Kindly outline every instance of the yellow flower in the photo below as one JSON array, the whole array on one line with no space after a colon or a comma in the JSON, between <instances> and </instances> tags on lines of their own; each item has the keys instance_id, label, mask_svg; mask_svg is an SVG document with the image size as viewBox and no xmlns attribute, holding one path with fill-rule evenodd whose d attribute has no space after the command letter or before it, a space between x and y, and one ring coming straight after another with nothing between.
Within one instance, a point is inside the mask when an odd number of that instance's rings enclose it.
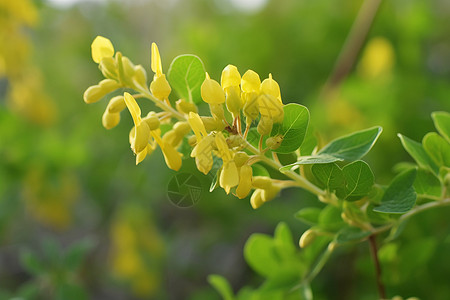
<instances>
[{"instance_id":1,"label":"yellow flower","mask_svg":"<svg viewBox=\"0 0 450 300\"><path fill-rule=\"evenodd\" d=\"M259 113L259 109L258 98L260 91L261 82L258 74L251 70L249 70L244 73L241 80L242 98L244 103L244 107L243 111L245 116L251 121L257 118Z\"/></svg>"},{"instance_id":2,"label":"yellow flower","mask_svg":"<svg viewBox=\"0 0 450 300\"><path fill-rule=\"evenodd\" d=\"M249 165L245 164L240 168L239 177L239 184L237 188L236 189L236 196L241 199L246 197L250 192L252 188L252 167Z\"/></svg>"},{"instance_id":3,"label":"yellow flower","mask_svg":"<svg viewBox=\"0 0 450 300\"><path fill-rule=\"evenodd\" d=\"M213 159L212 152L214 149L214 145L215 139L213 135L208 135L203 138L199 141L197 143L193 149L190 156L195 158L196 165L198 170L207 175L211 169L213 165Z\"/></svg>"},{"instance_id":4,"label":"yellow flower","mask_svg":"<svg viewBox=\"0 0 450 300\"><path fill-rule=\"evenodd\" d=\"M210 78L209 74L207 73L206 72L206 77L201 87L201 94L202 98L206 103L211 104L221 104L225 102L225 96L224 92L222 88L218 82Z\"/></svg>"},{"instance_id":5,"label":"yellow flower","mask_svg":"<svg viewBox=\"0 0 450 300\"><path fill-rule=\"evenodd\" d=\"M281 97L280 88L277 82L272 78L272 74L269 74L269 78L265 79L261 84L261 93L270 95L276 98L281 102Z\"/></svg>"},{"instance_id":6,"label":"yellow flower","mask_svg":"<svg viewBox=\"0 0 450 300\"><path fill-rule=\"evenodd\" d=\"M151 63L151 69L155 74L152 82L150 85L150 90L154 96L158 99L163 100L167 99L171 92L171 88L165 76L162 71L162 65L159 51L157 45L154 43L152 43L151 54L152 52Z\"/></svg>"},{"instance_id":7,"label":"yellow flower","mask_svg":"<svg viewBox=\"0 0 450 300\"><path fill-rule=\"evenodd\" d=\"M150 134L150 128L146 122L142 122L141 115L141 110L133 96L126 92L124 94L124 99L127 106L133 119L135 126L133 141L131 147L134 153L137 154L142 151L147 147Z\"/></svg>"},{"instance_id":8,"label":"yellow flower","mask_svg":"<svg viewBox=\"0 0 450 300\"><path fill-rule=\"evenodd\" d=\"M114 54L114 48L110 40L106 38L101 36L97 36L94 40L91 46L93 60L97 63L100 63L103 58L112 57Z\"/></svg>"},{"instance_id":9,"label":"yellow flower","mask_svg":"<svg viewBox=\"0 0 450 300\"><path fill-rule=\"evenodd\" d=\"M241 81L241 77L239 72L236 66L232 65L227 65L222 72L221 79L221 84L223 89L225 90L229 87L234 87L239 85Z\"/></svg>"},{"instance_id":10,"label":"yellow flower","mask_svg":"<svg viewBox=\"0 0 450 300\"><path fill-rule=\"evenodd\" d=\"M223 161L223 167L220 175L219 182L221 187L225 190L227 194L229 193L231 188L239 184L239 175L238 170L235 163L233 159L233 154L228 147L226 140L222 133L218 132L215 137L216 146L217 146L219 154Z\"/></svg>"},{"instance_id":11,"label":"yellow flower","mask_svg":"<svg viewBox=\"0 0 450 300\"><path fill-rule=\"evenodd\" d=\"M207 133L204 125L202 120L198 114L193 112L190 112L189 114L188 121L197 139L197 142L200 142L202 138L203 137L207 136Z\"/></svg>"}]
</instances>

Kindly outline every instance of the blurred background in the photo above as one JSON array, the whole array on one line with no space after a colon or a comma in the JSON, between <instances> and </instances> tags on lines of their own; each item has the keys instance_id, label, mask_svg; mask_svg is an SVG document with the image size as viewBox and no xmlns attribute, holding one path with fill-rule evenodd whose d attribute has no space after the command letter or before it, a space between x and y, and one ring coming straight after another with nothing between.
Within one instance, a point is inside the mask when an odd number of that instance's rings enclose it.
<instances>
[{"instance_id":1,"label":"blurred background","mask_svg":"<svg viewBox=\"0 0 450 300\"><path fill-rule=\"evenodd\" d=\"M384 185L394 176L394 163L410 160L396 137L398 131L417 141L434 128L429 113L438 110L450 111L450 2L446 0L410 0L382 1L379 7L371 0L326 1L286 0L206 0L66 1L0 0L0 299L171 299L220 299L205 279L209 273L225 275L236 291L245 285L257 286L262 280L244 263L242 248L250 234L257 232L272 234L276 223L286 221L294 233L295 243L306 227L294 218L294 213L306 205L320 205L309 193L287 189L275 200L254 211L248 201L225 195L223 190L208 191L212 178L196 171L191 160L186 159L180 172L190 172L200 180L203 192L198 203L190 208L177 208L168 199L168 185L175 172L168 170L160 152L156 152L137 167L128 143L128 133L133 120L124 113L121 122L114 130L105 130L100 123L106 101L87 106L82 99L83 91L103 78L90 56L90 44L97 35L108 37L117 49L150 72L150 42L157 42L162 56L164 71L176 55L188 53L199 55L211 77L218 79L226 64L235 64L242 73L251 68L264 77L271 73L280 85L284 103L297 102L309 107L313 126L325 141L350 132L376 125L384 126L383 135L367 159L373 168L378 182ZM424 299L449 299L450 235L449 209L423 213L409 223L402 238L381 257L388 294L420 297ZM367 244L339 251L312 285L317 299L376 299L376 292L373 268ZM359 14L360 25L351 29Z\"/></svg>"}]
</instances>

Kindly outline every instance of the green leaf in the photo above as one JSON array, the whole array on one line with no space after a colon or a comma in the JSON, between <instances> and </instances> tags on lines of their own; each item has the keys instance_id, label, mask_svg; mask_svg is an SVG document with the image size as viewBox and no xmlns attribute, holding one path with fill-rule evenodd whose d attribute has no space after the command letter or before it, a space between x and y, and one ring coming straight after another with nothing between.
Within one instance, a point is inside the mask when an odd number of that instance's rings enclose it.
<instances>
[{"instance_id":1,"label":"green leaf","mask_svg":"<svg viewBox=\"0 0 450 300\"><path fill-rule=\"evenodd\" d=\"M421 144L400 134L397 135L400 139L404 148L411 156L414 159L418 165L424 168L429 169L435 173L436 174L438 174L438 168L432 160L428 155L425 150Z\"/></svg>"},{"instance_id":2,"label":"green leaf","mask_svg":"<svg viewBox=\"0 0 450 300\"><path fill-rule=\"evenodd\" d=\"M342 169L343 175L345 179L346 184L345 189L345 199L350 201L359 199L367 195L371 190L374 183L374 176L368 164L363 161L359 160L347 165Z\"/></svg>"},{"instance_id":3,"label":"green leaf","mask_svg":"<svg viewBox=\"0 0 450 300\"><path fill-rule=\"evenodd\" d=\"M317 179L320 183L322 188L325 188L331 192L335 192L338 189L343 188L345 184L344 177L342 170L336 164L333 163L329 164L316 164L312 166L312 172Z\"/></svg>"},{"instance_id":4,"label":"green leaf","mask_svg":"<svg viewBox=\"0 0 450 300\"><path fill-rule=\"evenodd\" d=\"M433 161L435 163L440 167L443 166L450 167L450 144L446 140L436 133L432 132L426 134L422 142L424 148L426 152Z\"/></svg>"},{"instance_id":5,"label":"green leaf","mask_svg":"<svg viewBox=\"0 0 450 300\"><path fill-rule=\"evenodd\" d=\"M68 270L75 271L81 264L88 251L94 247L94 241L90 239L86 239L72 246L68 249L66 254L64 258L64 265Z\"/></svg>"},{"instance_id":6,"label":"green leaf","mask_svg":"<svg viewBox=\"0 0 450 300\"><path fill-rule=\"evenodd\" d=\"M344 136L334 140L328 144L317 153L319 154L327 154L337 158L345 160L350 161L358 160L368 153L375 143L382 131L382 127L374 127L367 129L353 133L349 135Z\"/></svg>"},{"instance_id":7,"label":"green leaf","mask_svg":"<svg viewBox=\"0 0 450 300\"><path fill-rule=\"evenodd\" d=\"M337 161L341 161L344 159L337 158L333 156L326 154L320 154L322 155L306 156L299 157L298 161L292 164L287 165L280 168L280 171L286 171L297 165L319 164L327 164L332 163Z\"/></svg>"},{"instance_id":8,"label":"green leaf","mask_svg":"<svg viewBox=\"0 0 450 300\"><path fill-rule=\"evenodd\" d=\"M308 224L309 225L316 225L319 221L319 216L322 210L322 209L315 207L307 207L298 211L295 215L295 217L304 223Z\"/></svg>"},{"instance_id":9,"label":"green leaf","mask_svg":"<svg viewBox=\"0 0 450 300\"><path fill-rule=\"evenodd\" d=\"M450 113L441 111L442 112L433 112L432 114L432 118L434 122L434 124L439 133L450 143Z\"/></svg>"},{"instance_id":10,"label":"green leaf","mask_svg":"<svg viewBox=\"0 0 450 300\"><path fill-rule=\"evenodd\" d=\"M171 85L175 90L180 98L182 98L189 102L198 103L202 102L201 95L201 86L205 78L205 69L202 61L196 55L180 55L173 60L168 71L168 79Z\"/></svg>"},{"instance_id":11,"label":"green leaf","mask_svg":"<svg viewBox=\"0 0 450 300\"><path fill-rule=\"evenodd\" d=\"M284 116L282 124L274 124L272 129L271 136L282 135L283 139L279 148L278 148L273 152L282 153L288 153L296 151L302 144L307 131L309 120L309 113L308 109L304 106L295 103L291 103L284 106L283 108L284 112Z\"/></svg>"},{"instance_id":12,"label":"green leaf","mask_svg":"<svg viewBox=\"0 0 450 300\"><path fill-rule=\"evenodd\" d=\"M355 227L344 227L338 232L336 240L339 244L355 242L360 242L364 240L366 238L371 235L371 231L364 231L359 228Z\"/></svg>"},{"instance_id":13,"label":"green leaf","mask_svg":"<svg viewBox=\"0 0 450 300\"><path fill-rule=\"evenodd\" d=\"M423 169L419 169L417 173L416 179L414 183L414 187L416 192L418 196L437 200L441 198L442 194L442 188L440 180L431 172L427 170Z\"/></svg>"},{"instance_id":14,"label":"green leaf","mask_svg":"<svg viewBox=\"0 0 450 300\"><path fill-rule=\"evenodd\" d=\"M319 227L327 231L337 231L345 224L341 217L342 210L339 208L332 205L327 205L321 212L319 216Z\"/></svg>"},{"instance_id":15,"label":"green leaf","mask_svg":"<svg viewBox=\"0 0 450 300\"><path fill-rule=\"evenodd\" d=\"M294 254L296 249L294 247L292 234L289 228L286 223L282 222L280 222L275 229L274 238L275 247L279 255L284 258L287 259Z\"/></svg>"},{"instance_id":16,"label":"green leaf","mask_svg":"<svg viewBox=\"0 0 450 300\"><path fill-rule=\"evenodd\" d=\"M270 177L270 175L266 168L259 164L252 164L251 166L252 168L253 176L263 176Z\"/></svg>"},{"instance_id":17,"label":"green leaf","mask_svg":"<svg viewBox=\"0 0 450 300\"><path fill-rule=\"evenodd\" d=\"M269 277L273 275L278 272L279 268L278 262L274 255L274 243L272 238L264 234L255 233L250 236L246 243L244 247L244 256L247 262L252 269L256 272L265 277Z\"/></svg>"},{"instance_id":18,"label":"green leaf","mask_svg":"<svg viewBox=\"0 0 450 300\"><path fill-rule=\"evenodd\" d=\"M20 261L24 268L30 273L34 275L38 275L46 270L45 265L45 263L40 260L37 256L37 255L32 252L28 250L24 250L20 252Z\"/></svg>"},{"instance_id":19,"label":"green leaf","mask_svg":"<svg viewBox=\"0 0 450 300\"><path fill-rule=\"evenodd\" d=\"M417 196L414 190L413 185L416 177L417 171L416 169L412 169L402 173L395 177L391 183L386 190L381 201L381 205L374 208L375 211L385 213L404 213L410 210L414 206Z\"/></svg>"},{"instance_id":20,"label":"green leaf","mask_svg":"<svg viewBox=\"0 0 450 300\"><path fill-rule=\"evenodd\" d=\"M228 281L222 276L213 274L208 276L208 281L216 290L222 297L223 300L233 300L234 298L233 292L231 287Z\"/></svg>"}]
</instances>

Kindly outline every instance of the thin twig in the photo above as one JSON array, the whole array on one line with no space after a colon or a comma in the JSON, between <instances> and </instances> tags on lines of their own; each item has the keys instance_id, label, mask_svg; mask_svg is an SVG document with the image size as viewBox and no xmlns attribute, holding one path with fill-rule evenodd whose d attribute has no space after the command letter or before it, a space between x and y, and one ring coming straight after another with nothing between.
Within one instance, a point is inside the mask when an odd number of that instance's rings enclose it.
<instances>
[{"instance_id":1,"label":"thin twig","mask_svg":"<svg viewBox=\"0 0 450 300\"><path fill-rule=\"evenodd\" d=\"M347 76L353 67L356 60L369 31L373 23L373 21L379 9L382 0L365 0L359 11L356 19L352 26L349 34L339 55L333 70L322 90L322 96L326 96L334 88ZM322 97L320 98L324 99L327 97Z\"/></svg>"},{"instance_id":2,"label":"thin twig","mask_svg":"<svg viewBox=\"0 0 450 300\"><path fill-rule=\"evenodd\" d=\"M370 249L373 260L375 265L376 277L378 292L380 299L386 299L386 295L385 288L382 281L381 276L381 268L380 263L378 257L375 235L371 235L368 239L370 245Z\"/></svg>"}]
</instances>

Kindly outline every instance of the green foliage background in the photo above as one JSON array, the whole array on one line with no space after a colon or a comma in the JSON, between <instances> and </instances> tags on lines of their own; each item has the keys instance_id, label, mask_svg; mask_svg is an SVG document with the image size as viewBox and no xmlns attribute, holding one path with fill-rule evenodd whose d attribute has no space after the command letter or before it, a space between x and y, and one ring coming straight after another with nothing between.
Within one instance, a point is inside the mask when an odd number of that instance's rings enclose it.
<instances>
[{"instance_id":1,"label":"green foliage background","mask_svg":"<svg viewBox=\"0 0 450 300\"><path fill-rule=\"evenodd\" d=\"M249 268L244 260L243 247L250 234L257 232L272 235L277 223L285 220L292 232L294 245L307 227L294 218L294 213L306 206L322 207L310 194L294 189L285 191L275 200L254 211L248 201L226 196L222 190L207 192L212 178L197 172L192 161L186 160L180 172L191 172L201 180L204 188L200 202L192 208L182 209L173 206L167 198L167 184L175 173L166 168L160 152L155 153L141 165L136 166L128 144L128 133L131 117L124 114L120 126L108 132L100 125L105 103L88 106L81 100L84 89L102 78L90 56L90 44L96 35L108 37L123 53L149 70L151 41L158 42L166 72L172 59L180 54L190 53L201 57L210 76L218 79L223 68L230 63L236 65L242 73L249 68L261 74L271 73L280 84L284 103L295 102L309 107L312 125L321 131L323 141L357 130L380 125L385 130L367 159L379 181L387 184L395 175L397 161L411 161L395 134L399 132L417 141L433 128L431 111L450 111L450 7L445 0L421 1L384 1L367 38L386 37L394 51L394 63L386 77L371 80L361 75L357 65L331 97L321 93L361 5L361 1L270 1L258 11L241 11L225 0L172 1L114 1L98 4L87 2L64 8L56 8L43 1L35 2L41 19L37 27L25 30L33 45L31 61L42 73L44 88L55 104L57 119L50 125L39 125L10 110L6 104L7 79L3 78L0 99L0 287L0 299L8 299L13 296L38 294L47 299L220 299L205 278L212 273L224 275L236 291L246 285L257 286L263 281L260 271ZM388 295L417 296L423 299L447 299L450 294L448 254L450 250L450 208L422 213L406 224L401 238L379 250ZM338 250L312 286L317 299L376 299L374 272L367 244ZM139 256L143 262L139 275L113 270L116 255ZM134 240L133 249L123 250L117 241L129 237ZM45 207L47 212L39 214L39 207ZM124 223L131 231L121 231Z\"/></svg>"}]
</instances>

